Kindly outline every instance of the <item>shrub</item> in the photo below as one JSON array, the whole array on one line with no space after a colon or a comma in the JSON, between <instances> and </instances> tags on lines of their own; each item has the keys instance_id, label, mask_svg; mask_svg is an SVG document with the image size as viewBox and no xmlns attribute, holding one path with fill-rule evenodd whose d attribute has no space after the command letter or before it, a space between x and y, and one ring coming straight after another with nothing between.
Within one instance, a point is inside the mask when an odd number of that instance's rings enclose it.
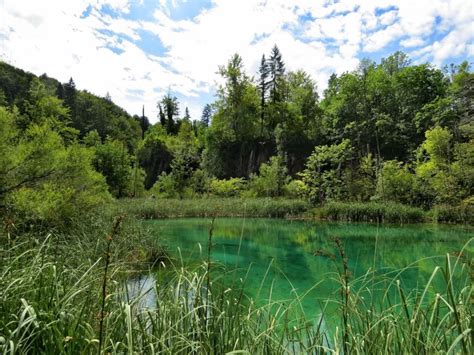
<instances>
[{"instance_id":1,"label":"shrub","mask_svg":"<svg viewBox=\"0 0 474 355\"><path fill-rule=\"evenodd\" d=\"M238 196L244 188L246 181L242 178L218 179L215 178L211 180L210 187L211 193L216 196L227 197Z\"/></svg>"},{"instance_id":2,"label":"shrub","mask_svg":"<svg viewBox=\"0 0 474 355\"><path fill-rule=\"evenodd\" d=\"M175 187L175 183L172 174L166 174L164 171L158 178L154 185L150 190L150 194L153 196L165 198L171 198L177 196L178 193Z\"/></svg>"},{"instance_id":3,"label":"shrub","mask_svg":"<svg viewBox=\"0 0 474 355\"><path fill-rule=\"evenodd\" d=\"M302 180L294 179L296 180L292 180L285 185L284 190L284 195L291 198L304 198L305 195L306 197L308 187L307 186Z\"/></svg>"},{"instance_id":4,"label":"shrub","mask_svg":"<svg viewBox=\"0 0 474 355\"><path fill-rule=\"evenodd\" d=\"M283 159L277 155L270 158L268 164L264 163L260 166L258 175L254 174L251 175L248 188L251 196L266 197L282 196L284 187L289 181L289 179Z\"/></svg>"},{"instance_id":5,"label":"shrub","mask_svg":"<svg viewBox=\"0 0 474 355\"><path fill-rule=\"evenodd\" d=\"M404 163L393 160L384 162L381 172L378 177L377 184L377 197L383 200L393 201L403 203L408 203L412 201L414 179L414 175L408 171L407 167L402 164Z\"/></svg>"}]
</instances>

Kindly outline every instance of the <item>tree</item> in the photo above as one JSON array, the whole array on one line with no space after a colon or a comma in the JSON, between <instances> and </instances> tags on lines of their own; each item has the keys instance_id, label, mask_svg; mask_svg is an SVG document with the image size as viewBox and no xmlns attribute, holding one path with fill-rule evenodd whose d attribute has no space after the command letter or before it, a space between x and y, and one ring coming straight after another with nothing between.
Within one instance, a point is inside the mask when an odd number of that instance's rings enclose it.
<instances>
[{"instance_id":1,"label":"tree","mask_svg":"<svg viewBox=\"0 0 474 355\"><path fill-rule=\"evenodd\" d=\"M265 123L265 119L266 101L268 93L268 79L270 72L269 64L266 59L264 54L262 56L261 61L259 69L259 79L260 101L260 116L261 124L260 135L263 136L263 131Z\"/></svg>"},{"instance_id":2,"label":"tree","mask_svg":"<svg viewBox=\"0 0 474 355\"><path fill-rule=\"evenodd\" d=\"M104 176L109 187L109 191L116 197L122 197L126 195L128 185L131 178L131 162L127 150L121 142L114 140L107 139L105 143L95 147L95 156L93 162L95 169Z\"/></svg>"},{"instance_id":3,"label":"tree","mask_svg":"<svg viewBox=\"0 0 474 355\"><path fill-rule=\"evenodd\" d=\"M215 109L211 126L207 132L206 140L207 146L203 153L203 164L209 174L224 177L235 175L240 176L248 176L249 169L251 173L253 164L249 164L250 157L254 148L253 144L257 136L258 121L254 118L258 117L259 105L259 97L257 89L245 72L243 66L242 58L238 54L234 54L225 66L220 66L219 71L225 82L219 87L217 95L218 99L214 105Z\"/></svg>"},{"instance_id":4,"label":"tree","mask_svg":"<svg viewBox=\"0 0 474 355\"><path fill-rule=\"evenodd\" d=\"M174 189L182 199L184 191L188 186L195 170L196 170L199 165L199 159L197 145L198 142L191 123L189 120L183 120L179 128L178 135L168 141L168 146L173 155L173 159L170 164L171 170L171 174L173 181Z\"/></svg>"},{"instance_id":5,"label":"tree","mask_svg":"<svg viewBox=\"0 0 474 355\"><path fill-rule=\"evenodd\" d=\"M273 103L277 102L281 100L283 94L280 89L280 79L284 76L285 72L285 65L282 59L282 56L279 49L276 44L272 49L268 64L268 68L270 77L269 88L270 96Z\"/></svg>"},{"instance_id":6,"label":"tree","mask_svg":"<svg viewBox=\"0 0 474 355\"><path fill-rule=\"evenodd\" d=\"M172 155L167 146L168 137L165 128L160 124L155 124L148 129L143 140L140 143L137 150L137 155L140 167L144 169L146 174L145 181L145 188L150 189L155 183L158 178L162 173L170 170L170 163L172 159Z\"/></svg>"},{"instance_id":7,"label":"tree","mask_svg":"<svg viewBox=\"0 0 474 355\"><path fill-rule=\"evenodd\" d=\"M191 119L191 118L188 107L186 107L185 110L185 114L183 118L185 120L190 121Z\"/></svg>"},{"instance_id":8,"label":"tree","mask_svg":"<svg viewBox=\"0 0 474 355\"><path fill-rule=\"evenodd\" d=\"M158 118L159 116L159 121L163 128L164 126L165 130L167 125L166 121L166 117L163 111L163 109L160 102L157 106L159 110Z\"/></svg>"},{"instance_id":9,"label":"tree","mask_svg":"<svg viewBox=\"0 0 474 355\"><path fill-rule=\"evenodd\" d=\"M75 143L65 147L60 135L49 127L46 122L39 124L33 123L23 131L19 130L16 125L18 117L18 112L10 112L0 106L0 206L10 213L18 218L18 222L35 222L61 224L65 224L72 218L76 218L92 208L108 200L107 186L103 177L92 169L92 151Z\"/></svg>"},{"instance_id":10,"label":"tree","mask_svg":"<svg viewBox=\"0 0 474 355\"><path fill-rule=\"evenodd\" d=\"M176 97L172 96L168 92L161 101L162 112L165 119L165 127L168 133L173 134L177 133L177 119L179 116L179 103Z\"/></svg>"},{"instance_id":11,"label":"tree","mask_svg":"<svg viewBox=\"0 0 474 355\"><path fill-rule=\"evenodd\" d=\"M382 58L380 66L390 75L393 75L399 72L406 67L410 66L411 61L406 53L398 51L386 58Z\"/></svg>"},{"instance_id":12,"label":"tree","mask_svg":"<svg viewBox=\"0 0 474 355\"><path fill-rule=\"evenodd\" d=\"M70 112L73 119L73 121L76 117L76 102L77 96L75 83L71 76L69 82L63 85L64 93L64 102L67 107L69 107Z\"/></svg>"},{"instance_id":13,"label":"tree","mask_svg":"<svg viewBox=\"0 0 474 355\"><path fill-rule=\"evenodd\" d=\"M413 192L415 176L409 170L407 165L402 162L394 160L385 161L379 174L377 181L377 197L383 200L389 201L393 201L408 204L412 203L414 196Z\"/></svg>"},{"instance_id":14,"label":"tree","mask_svg":"<svg viewBox=\"0 0 474 355\"><path fill-rule=\"evenodd\" d=\"M210 104L206 104L203 109L202 115L201 118L201 123L205 126L203 127L208 127L211 120L212 114L212 107Z\"/></svg>"},{"instance_id":15,"label":"tree","mask_svg":"<svg viewBox=\"0 0 474 355\"><path fill-rule=\"evenodd\" d=\"M327 145L315 147L314 151L308 159L306 164L306 168L301 174L303 182L308 186L307 192L309 200L313 203L321 203L327 200L336 200L343 197L344 193L345 184L343 180L343 169L350 159L352 154L352 149L349 140L343 140L340 144L328 146Z\"/></svg>"},{"instance_id":16,"label":"tree","mask_svg":"<svg viewBox=\"0 0 474 355\"><path fill-rule=\"evenodd\" d=\"M142 110L142 114L140 117L136 116L135 119L139 122L142 134L142 140L144 137L146 132L149 128L151 125L148 119L145 115L145 111L144 106L143 104Z\"/></svg>"}]
</instances>

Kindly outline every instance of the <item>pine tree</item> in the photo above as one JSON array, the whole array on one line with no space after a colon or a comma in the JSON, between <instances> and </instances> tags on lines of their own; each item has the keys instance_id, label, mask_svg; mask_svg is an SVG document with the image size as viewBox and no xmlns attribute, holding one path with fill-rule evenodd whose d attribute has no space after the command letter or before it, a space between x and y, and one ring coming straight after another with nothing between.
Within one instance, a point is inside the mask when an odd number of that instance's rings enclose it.
<instances>
[{"instance_id":1,"label":"pine tree","mask_svg":"<svg viewBox=\"0 0 474 355\"><path fill-rule=\"evenodd\" d=\"M266 101L268 89L268 83L269 69L269 65L264 55L262 55L261 63L259 69L260 78L259 79L259 86L261 98L261 135L263 135L263 130L265 119L265 113Z\"/></svg>"},{"instance_id":2,"label":"pine tree","mask_svg":"<svg viewBox=\"0 0 474 355\"><path fill-rule=\"evenodd\" d=\"M206 104L204 107L202 114L201 119L202 124L206 127L208 127L212 116L212 108L210 104Z\"/></svg>"},{"instance_id":3,"label":"pine tree","mask_svg":"<svg viewBox=\"0 0 474 355\"><path fill-rule=\"evenodd\" d=\"M163 109L160 103L159 102L157 106L159 110L159 117L160 123L165 129L166 127L166 117L163 111Z\"/></svg>"},{"instance_id":4,"label":"pine tree","mask_svg":"<svg viewBox=\"0 0 474 355\"><path fill-rule=\"evenodd\" d=\"M140 126L142 131L142 140L144 137L145 133L148 129L150 127L150 123L148 119L145 115L144 105L143 104L142 111L142 115L139 119Z\"/></svg>"},{"instance_id":5,"label":"pine tree","mask_svg":"<svg viewBox=\"0 0 474 355\"><path fill-rule=\"evenodd\" d=\"M269 60L269 70L270 78L269 87L272 103L278 102L281 98L281 94L279 91L279 83L280 79L284 76L285 72L285 65L282 59L282 56L280 51L276 45L272 49L271 54Z\"/></svg>"},{"instance_id":6,"label":"pine tree","mask_svg":"<svg viewBox=\"0 0 474 355\"><path fill-rule=\"evenodd\" d=\"M62 84L60 83L58 83L56 90L56 95L59 99L64 100L65 96L64 95L64 88Z\"/></svg>"},{"instance_id":7,"label":"pine tree","mask_svg":"<svg viewBox=\"0 0 474 355\"><path fill-rule=\"evenodd\" d=\"M189 121L191 120L191 116L190 116L188 107L186 107L185 110L184 120L188 120Z\"/></svg>"},{"instance_id":8,"label":"pine tree","mask_svg":"<svg viewBox=\"0 0 474 355\"><path fill-rule=\"evenodd\" d=\"M68 83L67 83L63 85L64 93L64 102L66 106L70 109L71 119L72 117L73 122L77 120L76 113L76 99L77 95L75 83L71 77Z\"/></svg>"}]
</instances>

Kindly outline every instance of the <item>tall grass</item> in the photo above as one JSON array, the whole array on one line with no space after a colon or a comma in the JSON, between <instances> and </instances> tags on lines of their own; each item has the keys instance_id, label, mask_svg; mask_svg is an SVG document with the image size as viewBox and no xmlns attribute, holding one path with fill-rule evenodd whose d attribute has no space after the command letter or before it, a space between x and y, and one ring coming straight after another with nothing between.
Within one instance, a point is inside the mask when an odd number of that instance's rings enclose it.
<instances>
[{"instance_id":1,"label":"tall grass","mask_svg":"<svg viewBox=\"0 0 474 355\"><path fill-rule=\"evenodd\" d=\"M390 202L380 203L371 202L363 203L347 202L349 203L339 202L329 202L315 211L318 217L325 220L336 221L363 222L376 222L405 223L422 222L426 219L424 211L418 208Z\"/></svg>"},{"instance_id":2,"label":"tall grass","mask_svg":"<svg viewBox=\"0 0 474 355\"><path fill-rule=\"evenodd\" d=\"M430 215L435 222L442 223L459 223L474 224L474 205L448 206L450 205L437 205L430 211Z\"/></svg>"},{"instance_id":3,"label":"tall grass","mask_svg":"<svg viewBox=\"0 0 474 355\"><path fill-rule=\"evenodd\" d=\"M148 219L152 219L176 217L241 217L245 216L260 217L296 217L301 216L310 209L310 204L302 200L279 198L233 198L212 198L190 199L123 199L117 202L117 207L119 211L123 211L141 218Z\"/></svg>"},{"instance_id":4,"label":"tall grass","mask_svg":"<svg viewBox=\"0 0 474 355\"><path fill-rule=\"evenodd\" d=\"M464 249L457 256L446 255L445 264L435 268L427 284L407 294L400 284L400 274L382 275L370 269L363 277L351 279L347 264L338 275L342 296L326 301L339 303L339 314L314 315L306 319L300 309L304 294L286 302L272 300L260 305L245 296L245 278L230 286L221 282L227 270L214 263L210 269L210 260L193 268L183 267L180 263L168 264L155 285L156 301L150 308L143 307L140 297L127 299L126 281L132 274L129 256L134 254L128 241L134 232L125 226L107 247L105 231L98 242L84 235L60 239L53 235L34 242L20 242L13 246L2 245L0 274L0 354L24 353L79 354L84 353L205 354L246 353L254 354L321 353L359 353L363 354L392 353L472 353L472 263ZM343 328L322 327L322 321L343 316ZM444 280L444 287L434 290L433 281L437 278ZM104 271L104 250L110 253L106 275ZM149 264L143 263L142 274L152 274L151 270L145 271ZM107 280L105 296L102 291L104 274ZM339 258L344 260L343 246L339 245ZM101 327L103 343L99 346ZM67 255L76 255L70 261Z\"/></svg>"}]
</instances>

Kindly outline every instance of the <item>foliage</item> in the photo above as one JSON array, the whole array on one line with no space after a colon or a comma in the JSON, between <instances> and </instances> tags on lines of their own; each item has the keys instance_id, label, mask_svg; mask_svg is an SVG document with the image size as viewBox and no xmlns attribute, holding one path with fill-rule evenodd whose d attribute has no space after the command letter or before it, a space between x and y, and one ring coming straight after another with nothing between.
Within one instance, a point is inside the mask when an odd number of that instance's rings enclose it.
<instances>
[{"instance_id":1,"label":"foliage","mask_svg":"<svg viewBox=\"0 0 474 355\"><path fill-rule=\"evenodd\" d=\"M306 168L301 175L303 181L308 188L308 198L313 203L320 203L328 200L332 200L340 198L344 192L344 184L342 178L342 174L344 166L350 159L352 151L349 140L343 140L340 144L328 146L320 146L316 147L313 153L308 159L306 164Z\"/></svg>"},{"instance_id":2,"label":"foliage","mask_svg":"<svg viewBox=\"0 0 474 355\"><path fill-rule=\"evenodd\" d=\"M239 196L244 187L246 183L245 179L239 178L222 179L212 178L210 185L210 190L213 195L222 197L226 197Z\"/></svg>"},{"instance_id":3,"label":"foliage","mask_svg":"<svg viewBox=\"0 0 474 355\"><path fill-rule=\"evenodd\" d=\"M433 203L445 204L450 202L455 204L468 197L473 195L474 191L474 186L473 182L474 174L473 162L474 150L472 142L460 143L453 145L452 139L453 139L452 133L446 128L442 128L438 126L426 132L426 139L420 148L420 156L416 171L418 182L418 190L424 200L429 204Z\"/></svg>"},{"instance_id":4,"label":"foliage","mask_svg":"<svg viewBox=\"0 0 474 355\"><path fill-rule=\"evenodd\" d=\"M401 162L391 160L383 163L382 169L379 173L377 181L377 198L384 200L408 204L413 200L413 192L415 177L413 173L408 170L408 167Z\"/></svg>"},{"instance_id":5,"label":"foliage","mask_svg":"<svg viewBox=\"0 0 474 355\"><path fill-rule=\"evenodd\" d=\"M158 178L154 185L150 190L151 196L155 197L170 198L175 197L179 194L176 190L176 186L172 174L166 174L164 171Z\"/></svg>"},{"instance_id":6,"label":"foliage","mask_svg":"<svg viewBox=\"0 0 474 355\"><path fill-rule=\"evenodd\" d=\"M131 161L126 148L121 142L108 139L106 142L95 147L95 155L93 163L96 170L102 174L105 178L109 187L110 192L116 197L124 197L127 193L127 188L132 177Z\"/></svg>"},{"instance_id":7,"label":"foliage","mask_svg":"<svg viewBox=\"0 0 474 355\"><path fill-rule=\"evenodd\" d=\"M107 200L108 196L104 179L101 175L92 170L92 152L76 144L65 146L59 134L51 129L47 124L38 125L32 124L22 133L16 126L15 119L19 114L10 112L4 108L0 108L0 174L1 178L0 203L11 214L20 220L16 223L33 222L63 224L79 216L85 211Z\"/></svg>"},{"instance_id":8,"label":"foliage","mask_svg":"<svg viewBox=\"0 0 474 355\"><path fill-rule=\"evenodd\" d=\"M250 180L248 185L248 189L254 196L263 197L273 197L282 195L284 186L289 182L289 178L286 173L286 168L283 159L279 156L273 156L267 164L263 163L260 167L258 176L254 174L250 176Z\"/></svg>"}]
</instances>

